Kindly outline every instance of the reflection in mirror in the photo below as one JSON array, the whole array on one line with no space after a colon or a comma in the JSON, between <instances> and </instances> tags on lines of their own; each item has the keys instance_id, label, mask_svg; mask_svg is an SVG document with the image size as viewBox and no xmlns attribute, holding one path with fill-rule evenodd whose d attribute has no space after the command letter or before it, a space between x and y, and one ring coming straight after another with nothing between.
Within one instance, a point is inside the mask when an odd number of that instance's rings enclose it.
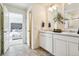
<instances>
[{"instance_id":1,"label":"reflection in mirror","mask_svg":"<svg viewBox=\"0 0 79 59\"><path fill-rule=\"evenodd\" d=\"M48 23L48 27L51 27L51 23Z\"/></svg>"},{"instance_id":2,"label":"reflection in mirror","mask_svg":"<svg viewBox=\"0 0 79 59\"><path fill-rule=\"evenodd\" d=\"M66 3L64 6L64 15L65 13L64 18L69 20L65 21L65 30L67 30L71 32L76 32L77 33L78 32L79 24L79 3L75 3L69 4Z\"/></svg>"}]
</instances>

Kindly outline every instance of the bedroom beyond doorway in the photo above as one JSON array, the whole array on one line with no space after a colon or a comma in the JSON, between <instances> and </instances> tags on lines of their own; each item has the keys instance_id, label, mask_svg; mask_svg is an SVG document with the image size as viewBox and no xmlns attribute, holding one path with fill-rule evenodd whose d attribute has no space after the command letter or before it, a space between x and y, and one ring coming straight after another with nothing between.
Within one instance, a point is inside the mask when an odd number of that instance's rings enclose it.
<instances>
[{"instance_id":1,"label":"bedroom beyond doorway","mask_svg":"<svg viewBox=\"0 0 79 59\"><path fill-rule=\"evenodd\" d=\"M9 29L10 33L9 36L10 34L9 45L24 44L23 43L23 26L22 28L23 22L23 15L21 14L10 12L9 13Z\"/></svg>"}]
</instances>

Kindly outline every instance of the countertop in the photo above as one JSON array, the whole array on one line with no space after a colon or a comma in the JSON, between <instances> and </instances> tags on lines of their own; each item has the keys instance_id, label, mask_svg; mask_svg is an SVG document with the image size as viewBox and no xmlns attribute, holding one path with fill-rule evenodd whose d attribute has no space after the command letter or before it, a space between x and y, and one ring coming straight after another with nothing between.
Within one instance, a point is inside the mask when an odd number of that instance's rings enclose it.
<instances>
[{"instance_id":1,"label":"countertop","mask_svg":"<svg viewBox=\"0 0 79 59\"><path fill-rule=\"evenodd\" d=\"M39 31L41 32L54 34L59 35L71 36L75 37L79 37L79 34L71 32L63 32L59 33L50 31Z\"/></svg>"}]
</instances>

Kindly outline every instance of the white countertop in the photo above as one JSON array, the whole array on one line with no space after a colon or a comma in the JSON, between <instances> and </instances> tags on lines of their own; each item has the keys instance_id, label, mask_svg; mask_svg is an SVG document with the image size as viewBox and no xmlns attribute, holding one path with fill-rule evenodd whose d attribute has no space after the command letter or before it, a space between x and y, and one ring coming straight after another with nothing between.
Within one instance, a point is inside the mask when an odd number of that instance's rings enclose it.
<instances>
[{"instance_id":1,"label":"white countertop","mask_svg":"<svg viewBox=\"0 0 79 59\"><path fill-rule=\"evenodd\" d=\"M63 32L59 33L50 31L41 31L39 32L50 33L58 35L64 35L68 36L79 37L79 34L71 32Z\"/></svg>"}]
</instances>

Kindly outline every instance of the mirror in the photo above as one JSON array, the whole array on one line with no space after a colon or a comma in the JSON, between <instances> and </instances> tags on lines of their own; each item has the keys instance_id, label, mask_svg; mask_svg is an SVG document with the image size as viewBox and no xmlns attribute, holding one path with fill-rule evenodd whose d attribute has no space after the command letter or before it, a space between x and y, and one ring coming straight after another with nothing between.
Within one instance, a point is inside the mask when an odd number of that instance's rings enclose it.
<instances>
[{"instance_id":1,"label":"mirror","mask_svg":"<svg viewBox=\"0 0 79 59\"><path fill-rule=\"evenodd\" d=\"M79 27L79 3L74 3L70 4L66 3L64 6L64 19L65 17L64 22L65 26L65 30L72 32L77 32Z\"/></svg>"}]
</instances>

